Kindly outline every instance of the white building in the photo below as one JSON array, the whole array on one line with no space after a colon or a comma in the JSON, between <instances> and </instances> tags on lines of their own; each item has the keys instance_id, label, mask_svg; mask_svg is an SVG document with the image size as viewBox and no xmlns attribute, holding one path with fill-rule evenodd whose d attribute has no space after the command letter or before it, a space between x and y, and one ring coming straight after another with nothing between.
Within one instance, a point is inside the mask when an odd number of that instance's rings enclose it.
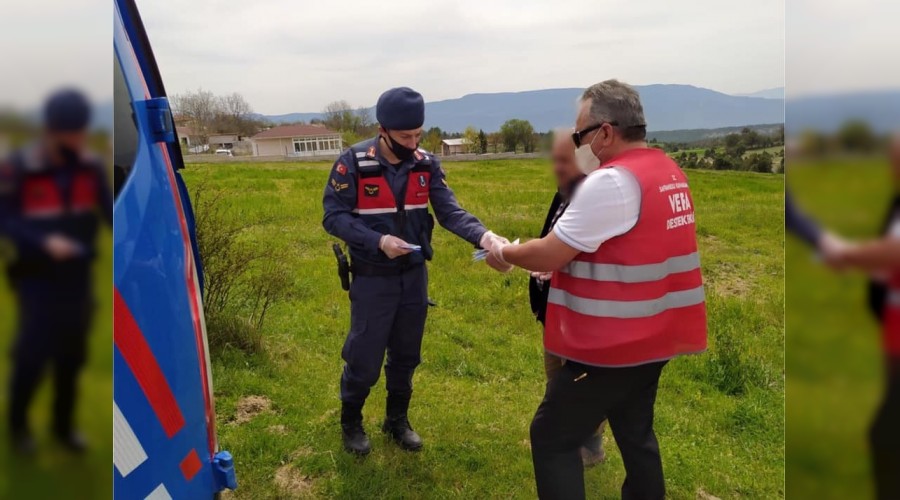
<instances>
[{"instance_id":1,"label":"white building","mask_svg":"<svg viewBox=\"0 0 900 500\"><path fill-rule=\"evenodd\" d=\"M444 156L468 153L469 141L464 138L458 138L456 139L446 139L442 140L441 149L441 155Z\"/></svg>"},{"instance_id":2,"label":"white building","mask_svg":"<svg viewBox=\"0 0 900 500\"><path fill-rule=\"evenodd\" d=\"M323 126L315 125L282 125L260 132L251 138L253 156L338 156L344 147L340 133L330 130Z\"/></svg>"}]
</instances>

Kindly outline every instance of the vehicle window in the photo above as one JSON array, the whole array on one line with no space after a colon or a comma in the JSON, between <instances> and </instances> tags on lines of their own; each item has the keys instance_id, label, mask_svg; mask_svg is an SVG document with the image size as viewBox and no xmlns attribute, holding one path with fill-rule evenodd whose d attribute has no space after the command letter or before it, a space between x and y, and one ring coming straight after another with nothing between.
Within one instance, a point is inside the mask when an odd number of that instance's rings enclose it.
<instances>
[{"instance_id":1,"label":"vehicle window","mask_svg":"<svg viewBox=\"0 0 900 500\"><path fill-rule=\"evenodd\" d=\"M133 169L138 147L138 131L134 116L131 100L125 79L118 58L114 56L114 189L116 199L120 191Z\"/></svg>"}]
</instances>

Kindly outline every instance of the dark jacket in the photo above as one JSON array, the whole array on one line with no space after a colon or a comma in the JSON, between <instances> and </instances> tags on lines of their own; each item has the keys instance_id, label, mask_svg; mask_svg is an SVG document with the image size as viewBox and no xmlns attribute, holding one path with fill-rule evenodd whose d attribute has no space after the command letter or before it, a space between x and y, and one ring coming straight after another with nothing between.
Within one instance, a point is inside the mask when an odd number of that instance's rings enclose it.
<instances>
[{"instance_id":1,"label":"dark jacket","mask_svg":"<svg viewBox=\"0 0 900 500\"><path fill-rule=\"evenodd\" d=\"M16 251L16 261L7 264L7 272L14 278L35 275L59 278L84 276L96 252L96 236L100 222L112 223L112 195L108 187L103 165L98 159L86 157L69 166L51 167L38 144L13 153L8 160L0 162L0 238L9 239ZM81 256L65 262L56 262L45 252L43 245L45 238L52 233L59 233L77 242L85 250ZM82 209L74 210L76 204Z\"/></svg>"},{"instance_id":2,"label":"dark jacket","mask_svg":"<svg viewBox=\"0 0 900 500\"><path fill-rule=\"evenodd\" d=\"M873 280L869 281L869 291L868 295L870 308L873 313L880 321L883 316L884 308L887 296L887 287L885 283ZM900 194L897 194L890 205L885 222L883 226L882 234L886 235L894 221L900 220Z\"/></svg>"},{"instance_id":3,"label":"dark jacket","mask_svg":"<svg viewBox=\"0 0 900 500\"><path fill-rule=\"evenodd\" d=\"M567 191L569 195L563 195L559 191L555 194L545 219L543 227L540 234L541 239L549 233L556 221L565 211L567 205L586 176L580 176L569 184ZM531 307L533 313L538 321L544 324L546 317L546 313L550 284L549 282L540 282L534 278L530 278L529 283L529 292ZM560 211L560 205L567 204Z\"/></svg>"},{"instance_id":4,"label":"dark jacket","mask_svg":"<svg viewBox=\"0 0 900 500\"><path fill-rule=\"evenodd\" d=\"M393 234L412 244L426 245L430 243L433 220L427 210L418 210L408 215L401 229L394 215L363 217L356 213L358 196L359 160L378 164L396 200L404 200L410 171L416 168L426 168L430 175L429 194L430 204L441 226L477 247L481 238L487 230L477 218L463 209L445 180L445 174L438 159L429 153L419 150L420 160L412 158L395 167L381 156L379 141L375 138L354 145L342 154L335 163L324 191L323 200L324 215L323 225L328 233L348 243L351 260L377 266L396 267L405 263L409 265L424 263L424 258L421 253L413 252L407 258L389 259L378 247L382 234Z\"/></svg>"},{"instance_id":5,"label":"dark jacket","mask_svg":"<svg viewBox=\"0 0 900 500\"><path fill-rule=\"evenodd\" d=\"M790 190L788 190L785 197L785 224L787 229L809 245L816 248L823 232L818 224L795 206Z\"/></svg>"},{"instance_id":6,"label":"dark jacket","mask_svg":"<svg viewBox=\"0 0 900 500\"><path fill-rule=\"evenodd\" d=\"M531 309L537 320L543 324L545 324L547 304L549 292L549 282L541 282L540 285L536 278L530 278L529 283L529 292ZM557 212L563 201L562 196L558 191L554 196L544 222L540 235L541 238L547 235L552 227Z\"/></svg>"}]
</instances>

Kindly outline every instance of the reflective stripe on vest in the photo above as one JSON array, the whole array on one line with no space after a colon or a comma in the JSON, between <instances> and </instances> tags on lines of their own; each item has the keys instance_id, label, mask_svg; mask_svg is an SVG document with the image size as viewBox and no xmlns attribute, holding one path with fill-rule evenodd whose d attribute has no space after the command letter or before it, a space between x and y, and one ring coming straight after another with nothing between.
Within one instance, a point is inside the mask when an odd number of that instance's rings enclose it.
<instances>
[{"instance_id":1,"label":"reflective stripe on vest","mask_svg":"<svg viewBox=\"0 0 900 500\"><path fill-rule=\"evenodd\" d=\"M560 289L552 288L549 292L548 302L561 306L583 315L605 318L627 319L652 317L668 310L701 304L706 300L703 285L693 289L670 292L660 298L648 300L626 301L602 300L585 298L570 294Z\"/></svg>"},{"instance_id":2,"label":"reflective stripe on vest","mask_svg":"<svg viewBox=\"0 0 900 500\"><path fill-rule=\"evenodd\" d=\"M612 281L626 283L637 283L657 281L673 274L692 271L700 267L699 255L696 251L687 255L672 257L663 262L655 264L633 265L627 265L596 263L581 261L572 261L560 271L576 278L587 279L598 281Z\"/></svg>"},{"instance_id":3,"label":"reflective stripe on vest","mask_svg":"<svg viewBox=\"0 0 900 500\"><path fill-rule=\"evenodd\" d=\"M887 305L893 307L900 308L900 290L893 290L888 294L887 301Z\"/></svg>"}]
</instances>

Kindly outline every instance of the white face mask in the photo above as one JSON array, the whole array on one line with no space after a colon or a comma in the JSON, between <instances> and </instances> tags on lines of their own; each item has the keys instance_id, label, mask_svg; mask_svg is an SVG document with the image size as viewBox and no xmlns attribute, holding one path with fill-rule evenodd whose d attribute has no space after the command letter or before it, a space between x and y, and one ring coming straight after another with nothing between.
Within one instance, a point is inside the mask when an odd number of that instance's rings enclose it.
<instances>
[{"instance_id":1,"label":"white face mask","mask_svg":"<svg viewBox=\"0 0 900 500\"><path fill-rule=\"evenodd\" d=\"M599 167L600 161L595 155L592 150L592 146L593 142L599 134L599 129L590 144L583 144L575 150L575 158L578 168L586 175L588 175Z\"/></svg>"}]
</instances>

